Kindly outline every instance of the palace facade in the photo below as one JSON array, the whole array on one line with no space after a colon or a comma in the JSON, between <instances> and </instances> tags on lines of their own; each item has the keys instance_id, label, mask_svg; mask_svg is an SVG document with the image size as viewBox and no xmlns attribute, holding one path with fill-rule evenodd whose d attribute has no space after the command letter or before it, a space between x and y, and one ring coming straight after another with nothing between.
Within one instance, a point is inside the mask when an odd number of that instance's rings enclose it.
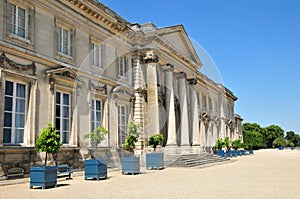
<instances>
[{"instance_id":1,"label":"palace facade","mask_svg":"<svg viewBox=\"0 0 300 199\"><path fill-rule=\"evenodd\" d=\"M125 140L127 124L132 121L140 125L141 134L137 147L137 154L147 150L147 140L149 136L160 132L164 134L163 150L167 153L198 153L211 150L217 138L229 136L231 139L242 138L241 117L234 114L234 102L238 99L232 92L222 85L214 82L199 72L202 63L182 25L161 28L157 28L153 23L139 24L126 21L113 11L96 0L0 0L0 147L0 176L4 176L10 167L23 167L28 174L30 165L44 158L35 152L35 143L39 133L49 123L54 124L60 134L63 145L57 161L70 164L75 168L82 168L83 160L91 144L88 139L84 139L84 135L101 125L105 126L109 133L104 141L98 146L104 155L113 157Z\"/></svg>"}]
</instances>

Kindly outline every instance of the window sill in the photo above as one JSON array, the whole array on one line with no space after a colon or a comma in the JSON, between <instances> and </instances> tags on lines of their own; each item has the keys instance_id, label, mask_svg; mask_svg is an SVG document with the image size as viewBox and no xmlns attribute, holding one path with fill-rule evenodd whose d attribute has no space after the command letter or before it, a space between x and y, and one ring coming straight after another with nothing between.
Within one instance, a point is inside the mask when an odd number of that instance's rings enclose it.
<instances>
[{"instance_id":1,"label":"window sill","mask_svg":"<svg viewBox=\"0 0 300 199\"><path fill-rule=\"evenodd\" d=\"M15 35L10 33L9 35L5 37L5 40L9 42L11 42L24 48L24 47L29 49L32 50L34 49L33 44L33 42L28 39L20 37L21 36Z\"/></svg>"},{"instance_id":2,"label":"window sill","mask_svg":"<svg viewBox=\"0 0 300 199\"><path fill-rule=\"evenodd\" d=\"M125 76L118 75L117 77L124 80L128 80L128 78L129 77Z\"/></svg>"}]
</instances>

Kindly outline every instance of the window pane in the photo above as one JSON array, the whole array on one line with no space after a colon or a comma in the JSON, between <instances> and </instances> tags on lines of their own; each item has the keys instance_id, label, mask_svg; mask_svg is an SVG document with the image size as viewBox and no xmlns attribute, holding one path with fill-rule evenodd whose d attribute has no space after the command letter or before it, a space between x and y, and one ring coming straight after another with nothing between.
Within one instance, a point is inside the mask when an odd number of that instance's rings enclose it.
<instances>
[{"instance_id":1,"label":"window pane","mask_svg":"<svg viewBox=\"0 0 300 199\"><path fill-rule=\"evenodd\" d=\"M3 143L11 143L11 129L9 128L10 129L5 128L3 134Z\"/></svg>"},{"instance_id":2,"label":"window pane","mask_svg":"<svg viewBox=\"0 0 300 199\"><path fill-rule=\"evenodd\" d=\"M25 10L19 7L18 8L18 14L20 18L24 18L25 20Z\"/></svg>"},{"instance_id":3,"label":"window pane","mask_svg":"<svg viewBox=\"0 0 300 199\"><path fill-rule=\"evenodd\" d=\"M96 112L96 121L101 121L101 113L100 112Z\"/></svg>"},{"instance_id":4,"label":"window pane","mask_svg":"<svg viewBox=\"0 0 300 199\"><path fill-rule=\"evenodd\" d=\"M25 98L25 85L17 83L17 97L20 97Z\"/></svg>"},{"instance_id":5,"label":"window pane","mask_svg":"<svg viewBox=\"0 0 300 199\"><path fill-rule=\"evenodd\" d=\"M65 105L69 105L69 94L63 94L63 104Z\"/></svg>"},{"instance_id":6,"label":"window pane","mask_svg":"<svg viewBox=\"0 0 300 199\"><path fill-rule=\"evenodd\" d=\"M12 96L13 94L13 82L7 81L6 80L5 87L5 95L9 95Z\"/></svg>"},{"instance_id":7,"label":"window pane","mask_svg":"<svg viewBox=\"0 0 300 199\"><path fill-rule=\"evenodd\" d=\"M63 122L62 125L62 130L65 131L69 131L69 120L67 119L63 119L62 122Z\"/></svg>"},{"instance_id":8,"label":"window pane","mask_svg":"<svg viewBox=\"0 0 300 199\"><path fill-rule=\"evenodd\" d=\"M91 130L93 131L95 128L95 122L91 122Z\"/></svg>"},{"instance_id":9,"label":"window pane","mask_svg":"<svg viewBox=\"0 0 300 199\"><path fill-rule=\"evenodd\" d=\"M101 101L96 101L96 110L99 110L97 111L101 110Z\"/></svg>"},{"instance_id":10,"label":"window pane","mask_svg":"<svg viewBox=\"0 0 300 199\"><path fill-rule=\"evenodd\" d=\"M15 132L15 143L23 143L24 131L23 129L16 129Z\"/></svg>"},{"instance_id":11,"label":"window pane","mask_svg":"<svg viewBox=\"0 0 300 199\"><path fill-rule=\"evenodd\" d=\"M60 117L60 106L58 105L56 105L56 117Z\"/></svg>"},{"instance_id":12,"label":"window pane","mask_svg":"<svg viewBox=\"0 0 300 199\"><path fill-rule=\"evenodd\" d=\"M5 111L12 111L12 107L13 99L12 97L5 97Z\"/></svg>"},{"instance_id":13,"label":"window pane","mask_svg":"<svg viewBox=\"0 0 300 199\"><path fill-rule=\"evenodd\" d=\"M4 127L12 127L12 113L6 113L5 111L4 116Z\"/></svg>"},{"instance_id":14,"label":"window pane","mask_svg":"<svg viewBox=\"0 0 300 199\"><path fill-rule=\"evenodd\" d=\"M25 113L25 99L16 99L16 112L21 113Z\"/></svg>"},{"instance_id":15,"label":"window pane","mask_svg":"<svg viewBox=\"0 0 300 199\"><path fill-rule=\"evenodd\" d=\"M55 126L58 132L61 128L60 125L60 118L56 118L56 121Z\"/></svg>"},{"instance_id":16,"label":"window pane","mask_svg":"<svg viewBox=\"0 0 300 199\"><path fill-rule=\"evenodd\" d=\"M56 92L56 104L60 104L60 92Z\"/></svg>"},{"instance_id":17,"label":"window pane","mask_svg":"<svg viewBox=\"0 0 300 199\"><path fill-rule=\"evenodd\" d=\"M15 127L18 128L24 128L25 120L25 115L23 114L16 114L15 117Z\"/></svg>"},{"instance_id":18,"label":"window pane","mask_svg":"<svg viewBox=\"0 0 300 199\"><path fill-rule=\"evenodd\" d=\"M95 111L92 110L91 115L91 120L94 121L95 121Z\"/></svg>"},{"instance_id":19,"label":"window pane","mask_svg":"<svg viewBox=\"0 0 300 199\"><path fill-rule=\"evenodd\" d=\"M69 138L69 133L67 132L63 132L62 135L62 143L65 144L69 143L69 140L68 142Z\"/></svg>"},{"instance_id":20,"label":"window pane","mask_svg":"<svg viewBox=\"0 0 300 199\"><path fill-rule=\"evenodd\" d=\"M11 3L11 8L10 19L11 27L10 32L14 34L17 32L15 32L16 30L16 6L12 4Z\"/></svg>"},{"instance_id":21,"label":"window pane","mask_svg":"<svg viewBox=\"0 0 300 199\"><path fill-rule=\"evenodd\" d=\"M67 118L69 118L69 107L63 107L63 113L62 117Z\"/></svg>"}]
</instances>

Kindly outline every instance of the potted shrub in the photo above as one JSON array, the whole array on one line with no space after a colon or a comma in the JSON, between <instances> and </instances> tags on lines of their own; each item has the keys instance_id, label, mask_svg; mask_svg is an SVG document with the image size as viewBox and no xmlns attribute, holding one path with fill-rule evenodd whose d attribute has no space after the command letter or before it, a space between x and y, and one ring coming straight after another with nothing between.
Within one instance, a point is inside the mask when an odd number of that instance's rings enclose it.
<instances>
[{"instance_id":1,"label":"potted shrub","mask_svg":"<svg viewBox=\"0 0 300 199\"><path fill-rule=\"evenodd\" d=\"M239 151L238 150L240 147L241 149L241 140L239 139L235 139L237 140L232 141L231 145L234 150L231 151L233 156L234 156L238 155L236 154L245 155L245 152L243 150Z\"/></svg>"},{"instance_id":2,"label":"potted shrub","mask_svg":"<svg viewBox=\"0 0 300 199\"><path fill-rule=\"evenodd\" d=\"M47 161L48 153L52 154L52 158L54 155L60 151L60 148L62 144L60 140L60 135L56 132L56 128L54 127L50 124L46 127L46 128L42 129L42 133L39 136L36 143L36 148L38 152L46 152L45 161L44 165L40 167L32 166L31 165L30 176L30 189L34 186L41 186L43 190L46 187L52 186L56 187L57 183L57 167L55 166L47 166Z\"/></svg>"},{"instance_id":3,"label":"potted shrub","mask_svg":"<svg viewBox=\"0 0 300 199\"><path fill-rule=\"evenodd\" d=\"M139 124L134 124L136 123L132 122L127 125L127 136L123 145L122 146L123 149L128 151L131 152L132 156L130 157L128 157L122 156L121 160L122 166L122 174L126 174L125 173L129 174L133 174L140 173L140 159L139 157L135 157L133 154L135 148L135 144L138 140L139 134Z\"/></svg>"},{"instance_id":4,"label":"potted shrub","mask_svg":"<svg viewBox=\"0 0 300 199\"><path fill-rule=\"evenodd\" d=\"M273 145L274 147L278 147L279 150L283 150L285 145L286 145L286 141L283 137L279 137L277 138L273 141Z\"/></svg>"},{"instance_id":5,"label":"potted shrub","mask_svg":"<svg viewBox=\"0 0 300 199\"><path fill-rule=\"evenodd\" d=\"M105 180L107 177L107 159L103 159L99 160L97 158L94 158L90 159L85 159L84 162L84 177L86 181L89 178L96 179L98 180L103 177ZM99 144L105 139L105 135L109 134L108 133L108 132L103 125L102 127L102 125L98 127L91 132L84 135L84 138L89 138L91 139L91 143L95 150L96 151L98 144ZM92 157L94 157L93 154Z\"/></svg>"},{"instance_id":6,"label":"potted shrub","mask_svg":"<svg viewBox=\"0 0 300 199\"><path fill-rule=\"evenodd\" d=\"M217 155L223 157L225 156L224 152L225 151L221 149L225 146L223 139L222 138L218 138L220 139L217 139L215 146L215 147L217 150Z\"/></svg>"},{"instance_id":7,"label":"potted shrub","mask_svg":"<svg viewBox=\"0 0 300 199\"><path fill-rule=\"evenodd\" d=\"M294 150L295 146L296 145L292 142L289 142L290 149L293 150Z\"/></svg>"},{"instance_id":8,"label":"potted shrub","mask_svg":"<svg viewBox=\"0 0 300 199\"><path fill-rule=\"evenodd\" d=\"M162 153L147 153L146 156L146 167L147 169L151 168L155 168L159 170L159 169L164 167L164 154ZM156 147L161 144L164 138L162 134L160 132L159 134L155 134L149 137L149 138L148 142L149 146L153 146L154 150L155 151L156 151Z\"/></svg>"},{"instance_id":9,"label":"potted shrub","mask_svg":"<svg viewBox=\"0 0 300 199\"><path fill-rule=\"evenodd\" d=\"M230 148L231 150L231 142L229 138L230 137L225 137L224 142L224 144L226 148L226 155L227 157L231 157Z\"/></svg>"}]
</instances>

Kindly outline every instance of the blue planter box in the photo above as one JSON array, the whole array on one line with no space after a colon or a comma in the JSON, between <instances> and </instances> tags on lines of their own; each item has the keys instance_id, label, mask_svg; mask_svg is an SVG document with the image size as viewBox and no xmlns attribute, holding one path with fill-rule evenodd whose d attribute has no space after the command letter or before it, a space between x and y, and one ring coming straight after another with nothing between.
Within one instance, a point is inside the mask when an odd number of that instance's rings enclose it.
<instances>
[{"instance_id":1,"label":"blue planter box","mask_svg":"<svg viewBox=\"0 0 300 199\"><path fill-rule=\"evenodd\" d=\"M254 155L253 149L249 149L249 156L250 154Z\"/></svg>"},{"instance_id":2,"label":"blue planter box","mask_svg":"<svg viewBox=\"0 0 300 199\"><path fill-rule=\"evenodd\" d=\"M278 148L279 150L283 150L284 148L284 146L279 146Z\"/></svg>"},{"instance_id":3,"label":"blue planter box","mask_svg":"<svg viewBox=\"0 0 300 199\"><path fill-rule=\"evenodd\" d=\"M159 169L164 167L164 154L162 153L147 153L146 156L146 169L152 168L156 168L158 171Z\"/></svg>"},{"instance_id":4,"label":"blue planter box","mask_svg":"<svg viewBox=\"0 0 300 199\"><path fill-rule=\"evenodd\" d=\"M237 155L237 156L241 156L241 151L239 150L236 151Z\"/></svg>"},{"instance_id":5,"label":"blue planter box","mask_svg":"<svg viewBox=\"0 0 300 199\"><path fill-rule=\"evenodd\" d=\"M106 179L107 177L107 160L105 159L97 160L99 159L92 159L88 160L84 160L84 177L86 181L89 177L90 178L94 179L99 180L99 178L103 178Z\"/></svg>"},{"instance_id":6,"label":"blue planter box","mask_svg":"<svg viewBox=\"0 0 300 199\"><path fill-rule=\"evenodd\" d=\"M236 157L237 155L237 154L236 150L231 150L231 152L232 156Z\"/></svg>"},{"instance_id":7,"label":"blue planter box","mask_svg":"<svg viewBox=\"0 0 300 199\"><path fill-rule=\"evenodd\" d=\"M136 174L140 174L140 158L138 157L122 157L122 174L132 174L132 175Z\"/></svg>"},{"instance_id":8,"label":"blue planter box","mask_svg":"<svg viewBox=\"0 0 300 199\"><path fill-rule=\"evenodd\" d=\"M223 157L225 157L224 151L222 150L217 150L217 155Z\"/></svg>"},{"instance_id":9,"label":"blue planter box","mask_svg":"<svg viewBox=\"0 0 300 199\"><path fill-rule=\"evenodd\" d=\"M230 151L226 151L226 157L231 157L231 152Z\"/></svg>"},{"instance_id":10,"label":"blue planter box","mask_svg":"<svg viewBox=\"0 0 300 199\"><path fill-rule=\"evenodd\" d=\"M291 150L294 150L296 148L294 147L290 147Z\"/></svg>"},{"instance_id":11,"label":"blue planter box","mask_svg":"<svg viewBox=\"0 0 300 199\"><path fill-rule=\"evenodd\" d=\"M244 150L240 150L241 155L246 155L246 151Z\"/></svg>"},{"instance_id":12,"label":"blue planter box","mask_svg":"<svg viewBox=\"0 0 300 199\"><path fill-rule=\"evenodd\" d=\"M57 185L57 167L55 166L44 166L40 167L31 167L30 172L30 188L33 188L33 186L38 186L43 188L41 189L52 186L56 187Z\"/></svg>"}]
</instances>

